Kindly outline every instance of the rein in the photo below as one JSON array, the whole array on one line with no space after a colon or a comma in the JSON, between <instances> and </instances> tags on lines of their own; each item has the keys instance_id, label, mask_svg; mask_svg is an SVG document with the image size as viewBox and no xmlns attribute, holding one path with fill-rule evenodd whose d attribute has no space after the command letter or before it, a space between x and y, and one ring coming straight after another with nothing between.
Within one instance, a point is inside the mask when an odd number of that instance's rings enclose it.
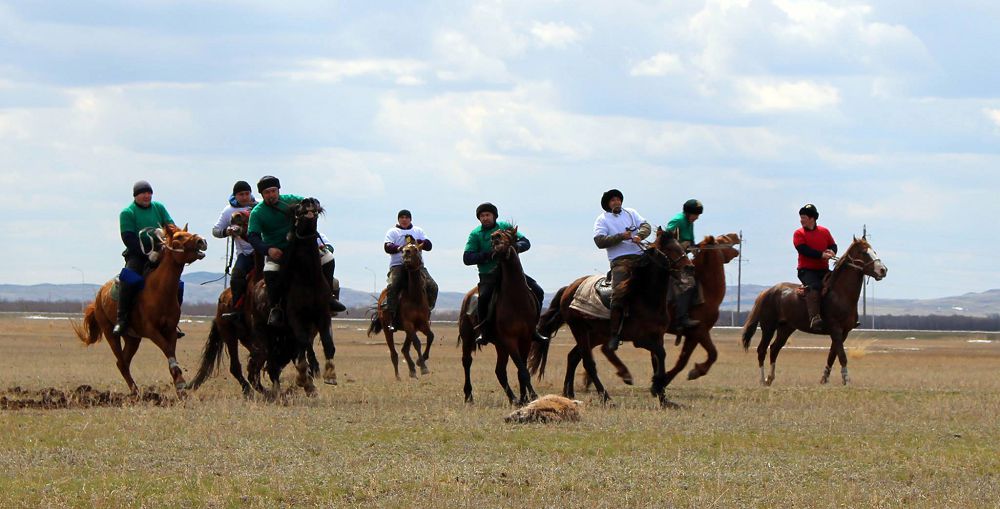
<instances>
[{"instance_id":1,"label":"rein","mask_svg":"<svg viewBox=\"0 0 1000 509\"><path fill-rule=\"evenodd\" d=\"M670 272L677 270L675 266L686 258L686 254L683 254L674 259L672 259L665 253L656 248L654 243L644 241L639 244L639 248L645 253L655 253L667 260L665 264L652 254L649 257L652 262L665 269Z\"/></svg>"}]
</instances>

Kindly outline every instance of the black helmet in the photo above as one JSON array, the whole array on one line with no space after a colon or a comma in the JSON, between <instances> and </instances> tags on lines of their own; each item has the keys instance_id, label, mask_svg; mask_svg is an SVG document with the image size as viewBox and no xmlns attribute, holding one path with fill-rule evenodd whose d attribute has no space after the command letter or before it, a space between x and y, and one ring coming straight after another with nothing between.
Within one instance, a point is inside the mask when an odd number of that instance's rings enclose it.
<instances>
[{"instance_id":1,"label":"black helmet","mask_svg":"<svg viewBox=\"0 0 1000 509\"><path fill-rule=\"evenodd\" d=\"M482 212L490 212L494 215L494 219L498 218L498 210L496 206L489 202L486 202L479 205L476 210L476 214L477 220Z\"/></svg>"},{"instance_id":2,"label":"black helmet","mask_svg":"<svg viewBox=\"0 0 1000 509\"><path fill-rule=\"evenodd\" d=\"M683 205L683 212L686 214L702 214L704 209L702 204L699 200L695 199L691 199L686 201Z\"/></svg>"},{"instance_id":3,"label":"black helmet","mask_svg":"<svg viewBox=\"0 0 1000 509\"><path fill-rule=\"evenodd\" d=\"M397 214L397 219L403 217L407 217L412 219L412 213L407 209L401 209Z\"/></svg>"},{"instance_id":4,"label":"black helmet","mask_svg":"<svg viewBox=\"0 0 1000 509\"><path fill-rule=\"evenodd\" d=\"M257 186L258 192L262 193L266 189L272 188L273 187L280 188L280 183L279 179L273 176L264 176L258 181Z\"/></svg>"},{"instance_id":5,"label":"black helmet","mask_svg":"<svg viewBox=\"0 0 1000 509\"><path fill-rule=\"evenodd\" d=\"M818 219L819 215L817 208L812 204L807 204L799 210L799 216L804 215L810 217L814 219Z\"/></svg>"},{"instance_id":6,"label":"black helmet","mask_svg":"<svg viewBox=\"0 0 1000 509\"><path fill-rule=\"evenodd\" d=\"M603 193L601 200L601 208L607 212L611 212L609 204L611 198L616 197L623 201L623 195L621 191L617 189L612 189Z\"/></svg>"}]
</instances>

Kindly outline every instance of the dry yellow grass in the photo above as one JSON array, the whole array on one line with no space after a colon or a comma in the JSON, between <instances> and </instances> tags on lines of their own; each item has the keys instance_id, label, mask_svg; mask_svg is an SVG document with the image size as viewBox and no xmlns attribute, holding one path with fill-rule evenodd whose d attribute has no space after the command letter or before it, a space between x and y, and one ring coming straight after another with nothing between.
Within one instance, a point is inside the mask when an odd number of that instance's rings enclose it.
<instances>
[{"instance_id":1,"label":"dry yellow grass","mask_svg":"<svg viewBox=\"0 0 1000 509\"><path fill-rule=\"evenodd\" d=\"M685 409L660 411L648 392L649 356L626 345L621 354L637 378L636 388L621 384L603 360L597 363L618 407L605 409L582 392L587 409L582 422L553 425L513 425L502 422L509 409L495 379L493 350L480 352L472 369L477 405L468 408L462 401L462 373L453 327L437 326L438 339L430 360L431 375L395 382L384 343L363 337L361 322L336 322L340 387L321 386L318 398L295 397L282 404L243 400L236 384L224 370L184 403L164 408L141 404L117 408L0 411L0 507L272 507L276 506L581 507L836 507L996 507L1000 504L999 343L970 343L960 337L907 340L876 334L849 340L865 347L863 356L851 360L852 386L817 385L825 359L826 340L798 335L781 355L774 387L759 387L755 355L738 349L734 332L719 332L720 360L706 378L693 382L677 380L667 393ZM82 348L72 336L67 322L0 316L0 387L72 389L82 384L125 392L107 345ZM154 345L144 341L132 370L138 384L169 391L166 362ZM570 335L563 330L550 354L550 378L535 385L540 394L559 393ZM207 323L188 323L178 356L190 379L207 330Z\"/></svg>"}]
</instances>

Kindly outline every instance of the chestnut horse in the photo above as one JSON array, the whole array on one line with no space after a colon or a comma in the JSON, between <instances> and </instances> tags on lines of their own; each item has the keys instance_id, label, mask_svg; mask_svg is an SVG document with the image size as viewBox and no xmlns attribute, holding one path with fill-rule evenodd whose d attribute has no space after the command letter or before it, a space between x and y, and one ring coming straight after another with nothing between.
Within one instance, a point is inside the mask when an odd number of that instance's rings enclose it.
<instances>
[{"instance_id":1,"label":"chestnut horse","mask_svg":"<svg viewBox=\"0 0 1000 509\"><path fill-rule=\"evenodd\" d=\"M508 359L512 360L516 368L520 387L520 398L516 402L521 405L538 398L531 384L531 378L527 365L527 357L530 350L538 317L538 305L535 297L528 285L515 245L517 238L517 226L507 229L496 230L491 237L494 257L498 262L497 269L500 273L500 279L495 292L495 315L491 331L483 331L487 336L495 339L497 358L495 373L511 404L515 404L515 395L509 384L506 370ZM472 353L477 349L474 319L469 316L471 299L479 290L474 287L464 298L459 317L459 339L463 351L462 360L465 376L464 394L466 403L473 403L473 397L470 370L472 363ZM478 305L487 307L490 303L480 301Z\"/></svg>"},{"instance_id":2,"label":"chestnut horse","mask_svg":"<svg viewBox=\"0 0 1000 509\"><path fill-rule=\"evenodd\" d=\"M796 283L780 283L764 291L758 296L743 328L742 344L745 351L749 348L751 340L759 325L762 330L762 338L757 348L761 384L769 386L775 380L775 362L781 349L795 330L800 330L811 334L830 335L831 343L826 365L820 383L824 384L828 382L834 359L839 359L843 384L849 384L849 377L844 343L849 333L857 324L857 306L865 275L881 281L887 274L887 270L866 238L856 239L837 262L833 270L825 278L823 288L822 311L824 330L812 330L804 298L799 296L797 291L800 285ZM770 371L765 377L764 362L770 344ZM774 344L770 343L777 331L777 338Z\"/></svg>"},{"instance_id":3,"label":"chestnut horse","mask_svg":"<svg viewBox=\"0 0 1000 509\"><path fill-rule=\"evenodd\" d=\"M685 368L696 346L701 345L708 355L705 363L698 363L688 372L688 380L692 380L705 376L717 359L718 353L710 334L711 330L718 321L720 308L726 293L725 265L740 254L733 246L740 244L739 234L734 233L716 237L708 236L693 249L695 253L694 260L695 278L702 292L703 302L690 310L690 317L699 321L699 325L678 335L676 340L678 344L683 340L683 346L674 367L666 373L667 385ZM626 383L631 385L632 376L627 367L615 353L603 345L602 352L616 368L618 373Z\"/></svg>"},{"instance_id":4,"label":"chestnut horse","mask_svg":"<svg viewBox=\"0 0 1000 509\"><path fill-rule=\"evenodd\" d=\"M650 390L664 408L672 405L664 394L667 381L665 365L666 354L663 338L668 329L670 316L667 305L667 294L671 273L689 263L684 250L671 233L658 228L655 241L646 249L634 266L631 277L627 283L626 300L627 317L623 324L621 336L623 340L631 340L635 346L649 350L653 360L654 372ZM573 385L576 367L582 360L586 371L604 403L610 403L610 397L598 377L592 350L595 346L606 344L610 337L610 324L608 319L587 315L570 307L577 289L589 275L578 279L558 292L539 321L539 333L552 337L563 323L569 325L576 343L567 356L567 370L562 395L572 399L575 393ZM547 360L548 346L539 344L532 349L530 362L533 370L543 377Z\"/></svg>"},{"instance_id":5,"label":"chestnut horse","mask_svg":"<svg viewBox=\"0 0 1000 509\"><path fill-rule=\"evenodd\" d=\"M120 337L113 336L111 332L115 324L118 302L111 296L115 281L109 281L101 287L92 303L86 307L82 324L72 324L75 333L84 344L89 346L99 341L102 334L116 357L118 368L133 395L138 395L139 390L130 373L130 365L142 338L149 338L166 356L169 370L178 396L183 396L186 386L181 369L176 359L177 326L180 318L181 310L177 297L181 274L185 265L204 258L208 243L200 236L187 232L187 225L182 229L168 224L164 231L159 264L145 278L143 290L139 294L131 312L128 331Z\"/></svg>"},{"instance_id":6,"label":"chestnut horse","mask_svg":"<svg viewBox=\"0 0 1000 509\"><path fill-rule=\"evenodd\" d=\"M434 337L430 327L430 306L425 287L423 272L422 249L423 241L415 241L412 236L407 235L405 244L401 249L403 267L407 274L406 286L400 290L398 311L399 319L405 334L402 350L411 378L417 377L414 361L410 355L410 346L414 345L417 355L417 364L421 369L421 374L430 374L426 364ZM393 338L394 333L383 325L392 322L392 317L383 305L387 297L387 289L384 289L379 298L367 333L369 337L379 332L383 332L389 349L396 379L400 380L398 365L398 357ZM427 340L426 350L422 353L419 339L417 335L418 331L424 334Z\"/></svg>"}]
</instances>

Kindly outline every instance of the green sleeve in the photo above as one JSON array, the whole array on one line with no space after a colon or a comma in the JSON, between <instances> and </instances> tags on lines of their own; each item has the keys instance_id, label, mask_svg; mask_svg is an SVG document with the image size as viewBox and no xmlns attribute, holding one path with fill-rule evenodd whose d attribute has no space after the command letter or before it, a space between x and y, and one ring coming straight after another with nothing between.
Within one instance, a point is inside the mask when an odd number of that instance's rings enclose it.
<instances>
[{"instance_id":1,"label":"green sleeve","mask_svg":"<svg viewBox=\"0 0 1000 509\"><path fill-rule=\"evenodd\" d=\"M251 212L249 217L248 226L248 233L258 233L262 232L261 227L261 223L259 210L264 210L255 207Z\"/></svg>"},{"instance_id":2,"label":"green sleeve","mask_svg":"<svg viewBox=\"0 0 1000 509\"><path fill-rule=\"evenodd\" d=\"M682 213L678 215L673 217L668 223L666 229L667 231L671 231L676 229L680 229L685 218Z\"/></svg>"},{"instance_id":3,"label":"green sleeve","mask_svg":"<svg viewBox=\"0 0 1000 509\"><path fill-rule=\"evenodd\" d=\"M477 230L473 230L469 235L464 249L465 252L472 252L476 253L480 252L479 245L479 235L477 235Z\"/></svg>"},{"instance_id":4,"label":"green sleeve","mask_svg":"<svg viewBox=\"0 0 1000 509\"><path fill-rule=\"evenodd\" d=\"M119 217L120 227L120 233L131 232L139 233L136 226L134 216L129 208L121 210Z\"/></svg>"},{"instance_id":5,"label":"green sleeve","mask_svg":"<svg viewBox=\"0 0 1000 509\"><path fill-rule=\"evenodd\" d=\"M279 200L285 203L290 206L293 206L304 200L305 198L301 196L292 194L284 194L279 196Z\"/></svg>"},{"instance_id":6,"label":"green sleeve","mask_svg":"<svg viewBox=\"0 0 1000 509\"><path fill-rule=\"evenodd\" d=\"M175 224L175 222L172 218L169 213L166 209L161 203L157 203L157 206L164 224L160 226L164 226L168 224Z\"/></svg>"}]
</instances>

